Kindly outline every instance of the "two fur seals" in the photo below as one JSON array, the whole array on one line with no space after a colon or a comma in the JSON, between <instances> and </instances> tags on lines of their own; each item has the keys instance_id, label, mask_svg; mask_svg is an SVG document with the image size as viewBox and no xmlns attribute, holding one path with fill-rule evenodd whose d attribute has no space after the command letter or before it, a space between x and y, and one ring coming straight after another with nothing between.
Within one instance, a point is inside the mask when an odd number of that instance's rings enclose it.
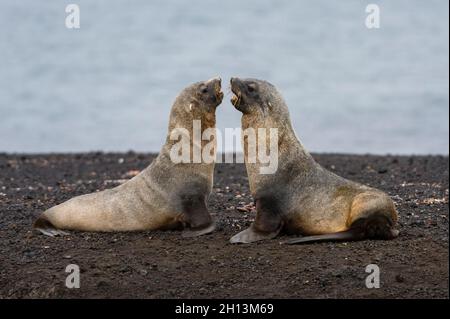
<instances>
[{"instance_id":1,"label":"two fur seals","mask_svg":"<svg viewBox=\"0 0 450 319\"><path fill-rule=\"evenodd\" d=\"M307 236L290 240L286 242L290 244L325 241L358 240L369 238L391 239L397 236L398 232L394 227L398 217L393 201L384 192L344 179L321 167L304 148L296 136L291 123L288 109L281 95L273 85L262 80L231 78L231 89L234 94L231 102L242 114L242 130L249 128L278 128L278 170L273 174L260 174L261 162L249 163L247 159L249 147L248 142L244 136L243 141L244 154L251 192L255 200L257 213L254 223L247 229L230 238L230 243L248 243L276 237L282 230Z\"/></svg>"},{"instance_id":2,"label":"two fur seals","mask_svg":"<svg viewBox=\"0 0 450 319\"><path fill-rule=\"evenodd\" d=\"M215 128L215 115L216 107L222 102L221 81L219 77L206 81L193 84L183 90L177 97L171 109L167 140L158 156L150 165L138 175L125 183L115 188L73 198L44 212L34 223L34 227L43 233L52 236L65 233L61 229L92 231L126 231L168 229L185 229L183 236L196 236L208 233L214 230L214 223L207 209L207 200L212 189L214 167L214 163L175 163L171 160L170 153L173 146L177 141L170 139L171 131L181 128L193 133L193 120L201 120L202 131L208 128ZM191 150L195 147L191 143ZM216 150L214 146L214 156Z\"/></svg>"}]
</instances>

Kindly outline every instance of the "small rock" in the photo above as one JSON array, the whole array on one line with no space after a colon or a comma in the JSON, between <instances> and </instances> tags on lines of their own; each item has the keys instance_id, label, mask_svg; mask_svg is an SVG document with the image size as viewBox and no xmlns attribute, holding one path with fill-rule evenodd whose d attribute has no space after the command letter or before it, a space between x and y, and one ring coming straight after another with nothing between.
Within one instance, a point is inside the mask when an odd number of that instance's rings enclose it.
<instances>
[{"instance_id":1,"label":"small rock","mask_svg":"<svg viewBox=\"0 0 450 319\"><path fill-rule=\"evenodd\" d=\"M396 275L395 279L398 283L402 283L406 280L405 279L402 275L398 274L399 275Z\"/></svg>"},{"instance_id":2,"label":"small rock","mask_svg":"<svg viewBox=\"0 0 450 319\"><path fill-rule=\"evenodd\" d=\"M105 281L102 280L97 283L97 287L102 288L104 288L108 287L108 283Z\"/></svg>"}]
</instances>

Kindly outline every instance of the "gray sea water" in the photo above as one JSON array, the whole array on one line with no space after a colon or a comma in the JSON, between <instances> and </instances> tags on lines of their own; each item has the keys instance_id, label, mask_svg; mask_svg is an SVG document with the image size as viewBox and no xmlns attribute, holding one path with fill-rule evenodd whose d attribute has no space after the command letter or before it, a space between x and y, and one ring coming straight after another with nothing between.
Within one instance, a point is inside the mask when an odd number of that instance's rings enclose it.
<instances>
[{"instance_id":1,"label":"gray sea water","mask_svg":"<svg viewBox=\"0 0 450 319\"><path fill-rule=\"evenodd\" d=\"M158 151L165 139L170 106L178 92L189 83L220 75L226 84L231 76L254 77L268 80L280 88L288 104L296 131L305 146L311 151L330 152L416 154L449 152L449 4L447 0L332 1L203 0L179 1L59 0L33 1L1 0L0 5L0 152L56 152L100 150L109 151ZM228 94L217 112L219 129L240 127L240 114L231 106ZM78 3L81 13L81 29L66 29L65 24L65 6L70 3ZM369 29L365 27L366 7L370 3L379 4L381 11L381 29ZM227 143L225 151L232 151L232 145Z\"/></svg>"}]
</instances>

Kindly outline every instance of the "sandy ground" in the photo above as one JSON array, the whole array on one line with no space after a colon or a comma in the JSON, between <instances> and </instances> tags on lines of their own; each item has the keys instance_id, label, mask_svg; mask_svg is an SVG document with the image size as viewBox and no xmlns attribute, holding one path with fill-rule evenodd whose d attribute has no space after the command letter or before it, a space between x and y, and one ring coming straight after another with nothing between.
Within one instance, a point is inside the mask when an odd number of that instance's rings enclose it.
<instances>
[{"instance_id":1,"label":"sandy ground","mask_svg":"<svg viewBox=\"0 0 450 319\"><path fill-rule=\"evenodd\" d=\"M118 154L89 153L68 155L0 155L0 298L100 298L133 297L148 298L448 298L449 172L449 156L387 156L313 155L321 164L340 175L381 189L389 193L397 204L400 215L400 237L392 241L367 241L347 243L326 243L297 246L279 245L285 237L250 245L232 245L227 242L230 237L250 224L256 213L247 205L252 203L244 166L240 164L221 164L216 167L214 190L209 203L210 209L218 221L218 229L214 234L192 239L183 239L178 231L160 232L106 233L70 232L70 236L53 238L34 233L31 229L32 222L44 209L77 195L112 187L135 175L148 164L155 155L130 153ZM78 290L65 288L65 269L68 264L78 264L81 269L81 286ZM367 264L376 264L380 267L381 288L368 290L365 285Z\"/></svg>"}]
</instances>

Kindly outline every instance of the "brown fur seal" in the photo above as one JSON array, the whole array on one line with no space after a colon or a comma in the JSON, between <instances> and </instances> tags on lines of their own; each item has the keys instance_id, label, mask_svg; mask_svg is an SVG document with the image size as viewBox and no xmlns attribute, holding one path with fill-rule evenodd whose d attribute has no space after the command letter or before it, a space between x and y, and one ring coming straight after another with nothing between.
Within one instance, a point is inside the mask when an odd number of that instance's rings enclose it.
<instances>
[{"instance_id":1,"label":"brown fur seal","mask_svg":"<svg viewBox=\"0 0 450 319\"><path fill-rule=\"evenodd\" d=\"M245 136L243 140L244 154L251 192L255 200L257 212L254 223L247 229L232 237L230 243L248 243L277 236L281 230L306 236L287 241L288 244L324 241L359 240L371 238L393 239L399 234L394 228L398 216L393 202L384 192L344 179L321 167L304 148L294 132L287 107L281 95L273 85L262 80L231 78L231 90L235 94L230 102L242 113L242 129L253 128L278 128L278 168L274 174L260 174L261 164L257 158L255 164L247 161L249 146Z\"/></svg>"},{"instance_id":2,"label":"brown fur seal","mask_svg":"<svg viewBox=\"0 0 450 319\"><path fill-rule=\"evenodd\" d=\"M126 231L168 229L187 229L182 235L189 236L196 236L214 231L214 223L208 211L206 202L212 189L213 179L214 163L173 163L171 156L171 149L177 142L170 137L172 132L176 129L183 129L193 135L193 120L200 120L202 132L208 128L215 130L215 112L223 97L220 78L215 78L210 80L193 84L183 90L177 97L172 107L170 116L168 137L157 158L141 173L125 183L115 188L73 198L44 212L34 223L34 227L43 233L51 236L64 233L59 229L65 229L89 231ZM193 139L189 139L190 147L194 143ZM212 152L216 151L214 146Z\"/></svg>"}]
</instances>

